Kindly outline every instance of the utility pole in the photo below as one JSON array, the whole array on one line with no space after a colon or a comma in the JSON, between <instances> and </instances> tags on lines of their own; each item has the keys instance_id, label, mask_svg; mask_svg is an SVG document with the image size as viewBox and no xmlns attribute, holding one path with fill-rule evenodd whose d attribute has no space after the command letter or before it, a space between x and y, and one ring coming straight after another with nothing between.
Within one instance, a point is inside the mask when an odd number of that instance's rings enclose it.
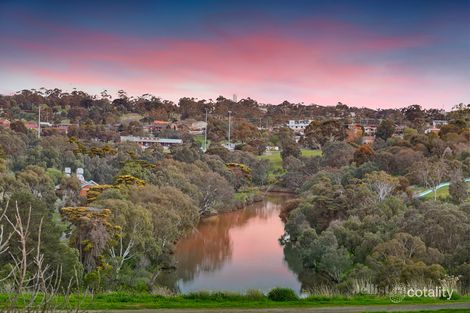
<instances>
[{"instance_id":1,"label":"utility pole","mask_svg":"<svg viewBox=\"0 0 470 313\"><path fill-rule=\"evenodd\" d=\"M232 111L228 111L229 126L228 133L228 145L230 151L231 149L231 115Z\"/></svg>"},{"instance_id":2,"label":"utility pole","mask_svg":"<svg viewBox=\"0 0 470 313\"><path fill-rule=\"evenodd\" d=\"M208 119L208 110L209 109L205 108L205 114L206 112L205 119L206 124L205 129L204 147L204 152L208 151L207 150L207 135Z\"/></svg>"},{"instance_id":3,"label":"utility pole","mask_svg":"<svg viewBox=\"0 0 470 313\"><path fill-rule=\"evenodd\" d=\"M40 139L41 133L41 108L39 104L38 119L38 139Z\"/></svg>"}]
</instances>

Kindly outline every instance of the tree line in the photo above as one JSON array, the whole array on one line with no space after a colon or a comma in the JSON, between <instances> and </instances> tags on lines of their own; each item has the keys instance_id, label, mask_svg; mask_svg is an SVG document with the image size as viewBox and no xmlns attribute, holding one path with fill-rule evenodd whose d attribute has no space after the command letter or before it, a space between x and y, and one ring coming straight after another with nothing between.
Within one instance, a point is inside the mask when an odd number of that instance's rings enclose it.
<instances>
[{"instance_id":1,"label":"tree line","mask_svg":"<svg viewBox=\"0 0 470 313\"><path fill-rule=\"evenodd\" d=\"M470 116L468 108L463 107L447 116L449 123L438 133L425 134L419 130L419 123L413 128L411 124L402 137L390 136L390 123L385 119L379 127L377 138L373 144L364 145L359 142L347 142L342 134L330 123L311 123L306 132L314 129L313 138L321 143L323 155L312 158L304 158L294 149L283 155L283 166L286 172L280 179L280 184L297 191L299 197L285 206L282 216L286 221L283 241L289 251L293 250L300 255L303 265L302 271L309 271L327 277L327 283L343 292L357 288L359 281L365 286L374 286L383 293L399 285L418 286L434 286L442 284L443 280L459 280L461 292L468 292L470 288L470 210L469 187L463 178L470 177ZM437 187L444 182L451 182L446 195L439 194ZM420 190L429 188L433 191L425 198L416 198ZM304 282L304 289L315 289Z\"/></svg>"}]
</instances>

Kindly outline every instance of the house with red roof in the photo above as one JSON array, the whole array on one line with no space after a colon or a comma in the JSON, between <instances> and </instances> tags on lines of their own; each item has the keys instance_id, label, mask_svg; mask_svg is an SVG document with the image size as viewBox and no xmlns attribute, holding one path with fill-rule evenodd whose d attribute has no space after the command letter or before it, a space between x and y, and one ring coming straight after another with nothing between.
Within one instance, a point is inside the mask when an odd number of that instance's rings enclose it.
<instances>
[{"instance_id":1,"label":"house with red roof","mask_svg":"<svg viewBox=\"0 0 470 313\"><path fill-rule=\"evenodd\" d=\"M6 128L10 128L10 126L11 122L7 119L0 119L0 127Z\"/></svg>"}]
</instances>

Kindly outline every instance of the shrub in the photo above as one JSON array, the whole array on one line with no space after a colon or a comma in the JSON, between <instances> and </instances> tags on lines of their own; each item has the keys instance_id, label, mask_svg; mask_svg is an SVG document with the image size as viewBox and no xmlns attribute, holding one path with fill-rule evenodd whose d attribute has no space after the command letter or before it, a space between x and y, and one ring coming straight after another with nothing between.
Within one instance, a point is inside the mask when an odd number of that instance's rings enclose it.
<instances>
[{"instance_id":1,"label":"shrub","mask_svg":"<svg viewBox=\"0 0 470 313\"><path fill-rule=\"evenodd\" d=\"M196 292L192 292L182 296L186 299L200 300L211 301L239 301L242 297L240 293L228 291L218 291L214 292L210 291L198 291Z\"/></svg>"},{"instance_id":2,"label":"shrub","mask_svg":"<svg viewBox=\"0 0 470 313\"><path fill-rule=\"evenodd\" d=\"M262 291L255 289L248 289L245 294L245 297L249 299L250 300L261 300L265 299L265 296Z\"/></svg>"},{"instance_id":3,"label":"shrub","mask_svg":"<svg viewBox=\"0 0 470 313\"><path fill-rule=\"evenodd\" d=\"M279 287L271 290L268 294L268 298L273 301L277 301L281 302L286 301L294 301L299 299L297 295L292 289L288 288L279 288Z\"/></svg>"}]
</instances>

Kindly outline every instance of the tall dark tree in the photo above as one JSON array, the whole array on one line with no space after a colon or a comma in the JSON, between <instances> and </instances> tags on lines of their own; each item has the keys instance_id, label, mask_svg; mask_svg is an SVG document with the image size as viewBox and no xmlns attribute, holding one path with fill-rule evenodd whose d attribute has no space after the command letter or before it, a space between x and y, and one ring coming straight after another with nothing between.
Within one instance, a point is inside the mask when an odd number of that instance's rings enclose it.
<instances>
[{"instance_id":1,"label":"tall dark tree","mask_svg":"<svg viewBox=\"0 0 470 313\"><path fill-rule=\"evenodd\" d=\"M305 130L305 135L303 143L308 146L314 148L322 148L326 143L336 141L341 141L345 139L347 135L346 128L339 122L335 120L321 121L314 121L310 123Z\"/></svg>"},{"instance_id":2,"label":"tall dark tree","mask_svg":"<svg viewBox=\"0 0 470 313\"><path fill-rule=\"evenodd\" d=\"M379 138L381 138L386 141L389 138L394 134L395 130L396 129L395 124L392 120L386 119L381 122L377 129L376 136Z\"/></svg>"}]
</instances>

